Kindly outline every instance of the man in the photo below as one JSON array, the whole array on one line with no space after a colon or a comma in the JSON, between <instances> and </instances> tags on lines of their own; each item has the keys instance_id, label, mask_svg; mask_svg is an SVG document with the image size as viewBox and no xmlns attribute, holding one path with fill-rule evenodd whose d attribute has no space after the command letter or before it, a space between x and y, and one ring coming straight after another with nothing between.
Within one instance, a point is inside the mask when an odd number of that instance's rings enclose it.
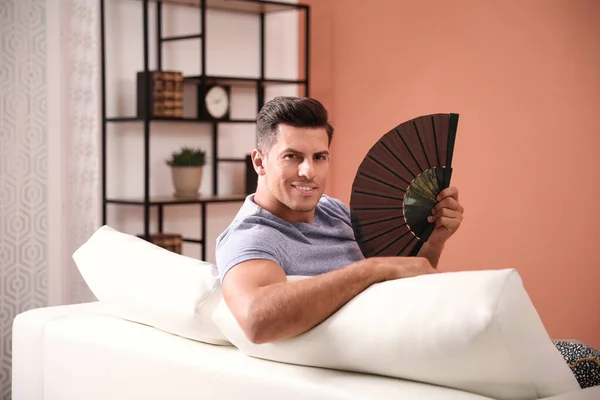
<instances>
[{"instance_id":1,"label":"man","mask_svg":"<svg viewBox=\"0 0 600 400\"><path fill-rule=\"evenodd\" d=\"M330 163L330 146L334 130L329 123L327 110L316 100L308 98L278 97L264 105L257 118L257 147L251 155L258 178L257 192L248 197L232 223L217 239L216 257L225 301L249 340L255 343L264 343L293 337L305 332L326 319L351 299L374 283L434 273L446 241L460 226L463 216L463 209L458 200L458 192L454 187L442 191L429 219L436 227L430 238L422 247L417 257L376 257L364 259L355 239L350 220L350 213L343 203L324 194ZM288 275L308 275L314 278L287 282Z\"/></svg>"},{"instance_id":2,"label":"man","mask_svg":"<svg viewBox=\"0 0 600 400\"><path fill-rule=\"evenodd\" d=\"M217 239L216 257L225 301L249 340L257 344L290 338L307 331L327 318L351 299L374 283L438 272L436 268L445 243L460 226L463 216L463 208L459 203L457 189L451 187L441 192L429 220L435 224L435 229L416 257L376 257L364 259L356 242L350 221L350 213L343 203L324 194L328 174L333 127L328 123L328 113L318 101L308 98L278 97L264 105L257 118L258 147L252 152L253 165L259 177L256 193L248 197L232 223ZM600 384L600 351L579 343L568 341L553 341L583 388ZM308 275L314 278L288 282L287 275Z\"/></svg>"}]
</instances>

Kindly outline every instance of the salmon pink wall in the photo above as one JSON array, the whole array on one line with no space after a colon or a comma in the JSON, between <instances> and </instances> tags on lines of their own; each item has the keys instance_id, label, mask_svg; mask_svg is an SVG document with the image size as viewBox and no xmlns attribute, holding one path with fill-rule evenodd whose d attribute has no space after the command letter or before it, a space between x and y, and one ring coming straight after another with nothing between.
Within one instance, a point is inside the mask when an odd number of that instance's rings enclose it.
<instances>
[{"instance_id":1,"label":"salmon pink wall","mask_svg":"<svg viewBox=\"0 0 600 400\"><path fill-rule=\"evenodd\" d=\"M300 0L311 6L311 95L319 99L329 108L336 131L333 147L332 174L327 192L349 204L350 190L356 170L370 146L395 125L420 115L441 112L460 113L454 163L453 185L459 187L461 204L466 208L463 226L448 243L441 261L442 271L517 268L552 338L575 338L600 348L600 162L597 158L600 144L600 2L592 0L424 1L376 0Z\"/></svg>"}]
</instances>

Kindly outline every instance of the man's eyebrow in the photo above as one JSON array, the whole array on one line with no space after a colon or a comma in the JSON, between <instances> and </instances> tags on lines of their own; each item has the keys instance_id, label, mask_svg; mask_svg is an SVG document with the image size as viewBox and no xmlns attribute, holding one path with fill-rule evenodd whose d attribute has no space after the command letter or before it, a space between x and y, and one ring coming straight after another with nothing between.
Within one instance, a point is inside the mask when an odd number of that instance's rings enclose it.
<instances>
[{"instance_id":1,"label":"man's eyebrow","mask_svg":"<svg viewBox=\"0 0 600 400\"><path fill-rule=\"evenodd\" d=\"M285 148L281 153L281 154L288 153L292 153L300 155L303 155L303 153L299 151L292 148ZM325 150L317 152L316 151L315 155L329 155L329 151L328 150Z\"/></svg>"},{"instance_id":2,"label":"man's eyebrow","mask_svg":"<svg viewBox=\"0 0 600 400\"><path fill-rule=\"evenodd\" d=\"M288 148L284 149L281 153L281 154L286 153L288 153L303 154L299 151L291 148Z\"/></svg>"}]
</instances>

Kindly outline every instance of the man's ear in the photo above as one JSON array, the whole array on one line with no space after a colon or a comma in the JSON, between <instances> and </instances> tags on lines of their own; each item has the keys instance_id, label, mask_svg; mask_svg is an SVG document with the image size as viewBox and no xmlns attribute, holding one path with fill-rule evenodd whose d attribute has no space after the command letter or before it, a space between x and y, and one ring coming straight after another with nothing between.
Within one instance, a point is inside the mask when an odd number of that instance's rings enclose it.
<instances>
[{"instance_id":1,"label":"man's ear","mask_svg":"<svg viewBox=\"0 0 600 400\"><path fill-rule=\"evenodd\" d=\"M254 149L251 154L253 165L256 172L259 176L264 175L265 175L265 172L266 160L263 154L260 150L256 149Z\"/></svg>"}]
</instances>

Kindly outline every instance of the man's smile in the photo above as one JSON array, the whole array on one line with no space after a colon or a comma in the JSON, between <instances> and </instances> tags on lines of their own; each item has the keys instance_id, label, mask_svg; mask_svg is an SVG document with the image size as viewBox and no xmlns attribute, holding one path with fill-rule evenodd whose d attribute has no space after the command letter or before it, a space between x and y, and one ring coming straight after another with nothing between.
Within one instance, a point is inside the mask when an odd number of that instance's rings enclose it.
<instances>
[{"instance_id":1,"label":"man's smile","mask_svg":"<svg viewBox=\"0 0 600 400\"><path fill-rule=\"evenodd\" d=\"M310 185L306 184L292 184L291 186L298 190L301 194L311 194L316 190L317 186Z\"/></svg>"}]
</instances>

